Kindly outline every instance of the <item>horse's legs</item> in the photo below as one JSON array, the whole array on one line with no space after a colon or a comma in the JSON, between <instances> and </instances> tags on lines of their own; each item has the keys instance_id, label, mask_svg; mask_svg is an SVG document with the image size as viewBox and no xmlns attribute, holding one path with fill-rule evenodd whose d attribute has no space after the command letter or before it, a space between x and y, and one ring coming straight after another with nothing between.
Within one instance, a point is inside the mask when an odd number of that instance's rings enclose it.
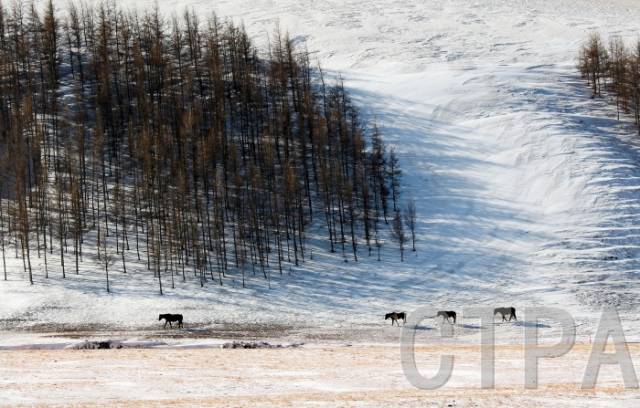
<instances>
[{"instance_id":1,"label":"horse's legs","mask_svg":"<svg viewBox=\"0 0 640 408\"><path fill-rule=\"evenodd\" d=\"M163 328L166 329L166 326L168 322L168 320L165 320L165 324L164 324Z\"/></svg>"}]
</instances>

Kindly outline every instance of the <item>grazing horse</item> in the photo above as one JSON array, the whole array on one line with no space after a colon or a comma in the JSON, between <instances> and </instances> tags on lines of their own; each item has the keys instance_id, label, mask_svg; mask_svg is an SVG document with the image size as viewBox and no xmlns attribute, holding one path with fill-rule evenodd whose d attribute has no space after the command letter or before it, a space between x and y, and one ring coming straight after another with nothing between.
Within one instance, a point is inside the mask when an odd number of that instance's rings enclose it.
<instances>
[{"instance_id":1,"label":"grazing horse","mask_svg":"<svg viewBox=\"0 0 640 408\"><path fill-rule=\"evenodd\" d=\"M392 321L392 327L394 323L395 321L399 327L399 320L402 319L404 325L406 322L406 313L404 312L390 312L392 313L387 313L385 316L385 320L391 319Z\"/></svg>"},{"instance_id":2,"label":"grazing horse","mask_svg":"<svg viewBox=\"0 0 640 408\"><path fill-rule=\"evenodd\" d=\"M453 318L453 324L456 324L456 318L457 316L455 311L438 311L436 317L440 317L440 316L444 319L442 320L446 319L449 323L451 323L449 319L449 318Z\"/></svg>"},{"instance_id":3,"label":"grazing horse","mask_svg":"<svg viewBox=\"0 0 640 408\"><path fill-rule=\"evenodd\" d=\"M513 307L502 307L498 308L494 308L494 317L497 313L502 315L502 321L506 321L506 315L510 315L508 321L511 321L512 318L516 320L517 321L516 313L516 309Z\"/></svg>"},{"instance_id":4,"label":"grazing horse","mask_svg":"<svg viewBox=\"0 0 640 408\"><path fill-rule=\"evenodd\" d=\"M178 322L177 328L178 326L179 328L183 327L183 316L180 314L160 314L158 319L159 321L163 319L165 319L164 329L165 328L167 323L172 327L172 322Z\"/></svg>"}]
</instances>

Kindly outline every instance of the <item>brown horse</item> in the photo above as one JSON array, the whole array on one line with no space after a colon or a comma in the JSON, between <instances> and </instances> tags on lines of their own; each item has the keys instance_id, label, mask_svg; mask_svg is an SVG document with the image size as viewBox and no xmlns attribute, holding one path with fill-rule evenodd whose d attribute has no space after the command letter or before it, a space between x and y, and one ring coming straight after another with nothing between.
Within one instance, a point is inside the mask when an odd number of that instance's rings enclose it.
<instances>
[{"instance_id":1,"label":"brown horse","mask_svg":"<svg viewBox=\"0 0 640 408\"><path fill-rule=\"evenodd\" d=\"M403 319L403 326L406 322L406 313L404 312L390 312L392 313L387 313L385 316L385 320L391 319L392 321L392 327L395 321L399 327L399 325L398 321Z\"/></svg>"},{"instance_id":2,"label":"brown horse","mask_svg":"<svg viewBox=\"0 0 640 408\"><path fill-rule=\"evenodd\" d=\"M158 319L159 321L163 319L165 320L164 328L166 328L167 322L172 328L172 322L178 322L177 327L182 328L183 326L183 316L180 314L160 314Z\"/></svg>"},{"instance_id":3,"label":"brown horse","mask_svg":"<svg viewBox=\"0 0 640 408\"><path fill-rule=\"evenodd\" d=\"M452 318L453 318L453 324L456 324L456 320L457 316L455 311L438 311L436 317L442 317L444 321L445 318L449 323L451 323L449 319Z\"/></svg>"},{"instance_id":4,"label":"brown horse","mask_svg":"<svg viewBox=\"0 0 640 408\"><path fill-rule=\"evenodd\" d=\"M511 321L512 318L516 320L517 322L516 311L514 307L502 307L500 308L495 308L494 311L494 317L497 313L502 315L502 321L506 321L506 315L510 315L508 321Z\"/></svg>"}]
</instances>

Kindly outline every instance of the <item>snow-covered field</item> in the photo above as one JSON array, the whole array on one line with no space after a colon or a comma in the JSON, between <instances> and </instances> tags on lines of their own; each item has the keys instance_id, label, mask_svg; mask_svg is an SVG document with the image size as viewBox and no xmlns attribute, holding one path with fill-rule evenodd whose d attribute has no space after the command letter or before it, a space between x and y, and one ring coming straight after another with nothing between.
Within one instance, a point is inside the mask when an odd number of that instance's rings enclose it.
<instances>
[{"instance_id":1,"label":"snow-covered field","mask_svg":"<svg viewBox=\"0 0 640 408\"><path fill-rule=\"evenodd\" d=\"M392 342L398 338L384 323L381 315L392 310L410 310L422 304L454 310L470 304L527 306L541 304L569 309L579 325L579 334L586 340L595 330L601 304L618 306L628 339L640 340L640 144L629 122L615 120L615 110L604 100L589 98L589 90L579 78L574 65L577 48L591 30L620 35L631 42L640 36L640 10L636 0L488 0L484 1L440 0L282 0L157 1L162 11L180 13L189 6L205 17L210 13L244 23L249 33L262 43L279 26L310 51L332 78L342 77L362 110L376 119L388 141L397 148L404 176L403 198L415 198L418 212L418 251L401 263L393 243L386 243L382 263L362 252L358 263L344 262L340 254L331 255L322 247L314 248L314 259L283 276L273 276L269 286L259 277L249 281L249 288L210 285L202 290L195 282L181 283L160 298L142 273L112 274L114 294L106 295L99 267L86 264L78 277L70 274L64 286L55 270L47 281L40 272L33 287L23 277L21 261L11 259L10 282L0 282L0 329L28 329L39 331L157 329L157 313L182 311L191 330L210 330L214 336L237 324L242 335L267 326L265 337L333 338L354 340ZM504 340L521 341L522 325L502 325L500 329ZM135 1L135 7L153 6L154 1ZM462 331L473 336L473 325Z\"/></svg>"},{"instance_id":2,"label":"snow-covered field","mask_svg":"<svg viewBox=\"0 0 640 408\"><path fill-rule=\"evenodd\" d=\"M433 345L420 347L415 355L425 374L437 372L440 354L451 353L456 357L455 370L447 387L432 392L413 388L404 377L399 365L397 348L387 345L355 345L351 347L324 345L294 349L261 350L188 349L180 350L165 349L76 351L62 350L37 350L9 353L0 351L0 405L5 398L23 406L37 405L45 401L55 406L200 407L290 407L313 406L368 407L521 407L525 408L542 406L561 407L571 406L590 407L637 407L637 392L629 391L620 386L619 374L614 370L602 369L598 390L580 390L583 362L587 358L589 347L577 345L570 354L555 361L542 364L539 389L524 391L522 349L518 346L502 346L496 350L496 389L483 391L480 387L480 360L479 347L466 345L449 346ZM640 351L636 344L632 349L633 357L640 358ZM565 370L548 370L560 364Z\"/></svg>"}]
</instances>

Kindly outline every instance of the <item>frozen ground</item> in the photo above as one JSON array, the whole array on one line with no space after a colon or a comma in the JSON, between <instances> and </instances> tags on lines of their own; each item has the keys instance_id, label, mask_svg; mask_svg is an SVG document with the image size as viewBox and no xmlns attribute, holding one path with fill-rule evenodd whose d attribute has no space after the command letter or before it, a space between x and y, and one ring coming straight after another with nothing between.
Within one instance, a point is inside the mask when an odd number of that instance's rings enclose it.
<instances>
[{"instance_id":1,"label":"frozen ground","mask_svg":"<svg viewBox=\"0 0 640 408\"><path fill-rule=\"evenodd\" d=\"M499 354L497 391L479 391L476 341L480 329L475 321L460 321L454 348L460 353L461 367L447 388L428 395L410 387L401 374L397 349L398 329L385 326L381 316L389 310L410 310L422 304L456 310L469 304L529 306L542 304L570 309L576 321L580 340L589 342L603 303L619 307L628 340L640 340L640 181L638 141L629 125L616 121L613 110L603 100L591 100L574 67L575 50L592 29L634 40L639 36L640 9L635 0L498 0L494 1L424 0L270 1L266 0L156 1L166 13L192 7L204 17L211 12L242 23L261 42L279 25L312 52L332 78L341 74L362 110L373 116L401 156L406 198L416 198L419 216L418 251L401 264L392 243L386 243L382 263L361 253L361 263L344 262L340 254L331 255L315 243L314 258L298 269L272 278L270 289L261 278L250 279L248 290L233 285L200 287L194 282L180 283L160 298L140 270L112 274L114 294L106 295L99 265L84 264L78 277L70 273L64 287L56 269L46 281L38 268L34 287L27 284L20 261L10 257L10 279L0 286L0 347L61 348L87 338L161 342L181 351L162 349L78 352L67 350L0 350L0 401L29 405L45 402L85 405L100 397L104 404L175 405L293 405L308 404L439 406L611 406L632 406L638 394L623 392L617 371L604 379L597 393L578 390L588 346L577 346L571 354L546 368L540 391L523 392L520 347L524 323L498 325ZM307 342L301 349L234 351L208 348L227 338ZM186 331L160 332L155 315L170 311L185 314ZM424 342L438 348L436 322L426 321ZM555 334L552 322L538 327L549 338ZM425 349L426 368L438 360ZM638 362L638 348L632 344L632 354ZM139 7L156 2L134 2Z\"/></svg>"},{"instance_id":2,"label":"frozen ground","mask_svg":"<svg viewBox=\"0 0 640 408\"><path fill-rule=\"evenodd\" d=\"M430 345L417 347L416 360L425 376L437 372L440 354L454 354L455 362L452 378L446 387L431 392L413 388L405 378L398 362L397 346L360 344L349 347L332 345L312 346L292 349L246 350L229 350L216 348L172 350L164 348L84 351L64 350L37 350L0 352L0 405L9 401L18 406L39 406L44 401L52 405L90 406L165 407L171 406L242 407L252 406L271 407L331 406L352 407L516 407L551 406L610 407L614 398L616 407L637 407L638 392L624 390L620 385L620 373L614 369L603 368L597 390L581 390L580 385L589 348L584 345L576 345L571 353L552 362L541 361L538 389L525 391L523 385L523 349L519 346L499 346L496 351L496 390L480 389L480 355L478 345ZM640 357L640 349L635 345L630 349L635 358ZM549 371L549 367L564 368Z\"/></svg>"}]
</instances>

